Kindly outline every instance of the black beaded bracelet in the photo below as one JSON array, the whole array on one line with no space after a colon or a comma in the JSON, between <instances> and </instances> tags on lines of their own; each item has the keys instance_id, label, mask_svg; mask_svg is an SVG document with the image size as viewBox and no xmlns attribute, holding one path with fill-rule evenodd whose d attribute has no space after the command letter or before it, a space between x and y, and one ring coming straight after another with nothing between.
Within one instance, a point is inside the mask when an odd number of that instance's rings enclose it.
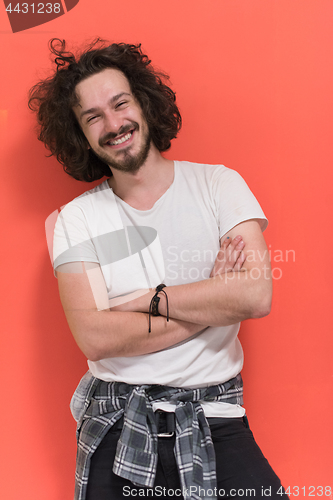
<instances>
[{"instance_id":1,"label":"black beaded bracelet","mask_svg":"<svg viewBox=\"0 0 333 500\"><path fill-rule=\"evenodd\" d=\"M160 301L160 297L158 297L159 292L163 292L166 298L167 304L167 321L169 321L169 310L168 299L167 294L164 289L166 286L165 284L161 284L156 287L154 296L152 297L149 308L149 334L151 331L151 315L154 316L159 316L160 314L158 308L158 307Z\"/></svg>"}]
</instances>

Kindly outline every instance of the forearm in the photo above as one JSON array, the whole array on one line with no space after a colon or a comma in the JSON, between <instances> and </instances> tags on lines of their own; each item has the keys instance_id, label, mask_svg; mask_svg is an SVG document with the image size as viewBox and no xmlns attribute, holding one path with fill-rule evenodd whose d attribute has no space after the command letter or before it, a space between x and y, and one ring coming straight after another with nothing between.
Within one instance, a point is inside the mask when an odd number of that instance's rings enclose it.
<instances>
[{"instance_id":1,"label":"forearm","mask_svg":"<svg viewBox=\"0 0 333 500\"><path fill-rule=\"evenodd\" d=\"M237 323L246 319L262 317L268 314L270 309L272 290L270 275L270 267L265 270L266 280L263 276L259 281L253 277L254 273L244 270L222 274L205 280L185 285L169 286L164 289L168 298L169 316L174 319L191 322L207 326L225 326ZM146 312L149 310L149 304L156 291L152 290L138 298L121 306L122 310ZM164 293L160 292L159 312L162 316L167 316L167 301Z\"/></svg>"},{"instance_id":2,"label":"forearm","mask_svg":"<svg viewBox=\"0 0 333 500\"><path fill-rule=\"evenodd\" d=\"M150 334L148 327L149 321L147 313L98 311L94 311L72 311L66 314L69 325L77 344L89 360L96 361L110 357L128 357L151 353L170 347L186 340L206 327L204 326L171 318L167 323L165 316L151 317L152 328Z\"/></svg>"},{"instance_id":3,"label":"forearm","mask_svg":"<svg viewBox=\"0 0 333 500\"><path fill-rule=\"evenodd\" d=\"M164 317L151 317L151 332L149 332L149 318L147 312L130 312L110 311L108 298L104 280L100 267L96 264L86 263L72 263L68 265L62 265L57 269L60 297L69 326L78 345L87 358L94 361L110 357L133 356L145 354L161 350L188 339L206 326L193 324L193 322L185 322L172 318L168 323ZM135 293L127 296L127 301L130 297L136 297L141 294ZM117 303L123 300L112 299Z\"/></svg>"},{"instance_id":4,"label":"forearm","mask_svg":"<svg viewBox=\"0 0 333 500\"><path fill-rule=\"evenodd\" d=\"M212 326L227 326L251 318L263 317L269 313L271 301L272 291L270 276L270 270L267 269L267 279L262 279L260 283L251 277L248 271L243 271L227 273L205 280L191 284L167 287L166 289L169 305L169 314L171 318ZM165 295L160 292L159 312L166 317L167 311L167 305Z\"/></svg>"}]
</instances>

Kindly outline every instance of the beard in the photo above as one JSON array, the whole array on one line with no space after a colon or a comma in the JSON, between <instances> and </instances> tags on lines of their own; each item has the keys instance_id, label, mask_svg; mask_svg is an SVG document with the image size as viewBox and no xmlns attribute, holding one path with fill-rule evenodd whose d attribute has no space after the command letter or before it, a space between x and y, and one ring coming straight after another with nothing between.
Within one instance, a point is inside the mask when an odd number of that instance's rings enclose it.
<instances>
[{"instance_id":1,"label":"beard","mask_svg":"<svg viewBox=\"0 0 333 500\"><path fill-rule=\"evenodd\" d=\"M98 158L109 166L111 170L115 169L122 172L129 173L136 173L146 161L149 153L151 142L151 137L147 126L147 132L143 134L142 145L141 143L140 149L137 154L131 153L131 146L118 151L113 151L114 157L106 153L99 153L93 150L94 153ZM139 125L134 121L132 125L120 129L118 134L109 134L101 138L99 142L101 146L107 141L113 139L117 136L125 133L130 130L139 131ZM119 159L116 159L118 155Z\"/></svg>"}]
</instances>

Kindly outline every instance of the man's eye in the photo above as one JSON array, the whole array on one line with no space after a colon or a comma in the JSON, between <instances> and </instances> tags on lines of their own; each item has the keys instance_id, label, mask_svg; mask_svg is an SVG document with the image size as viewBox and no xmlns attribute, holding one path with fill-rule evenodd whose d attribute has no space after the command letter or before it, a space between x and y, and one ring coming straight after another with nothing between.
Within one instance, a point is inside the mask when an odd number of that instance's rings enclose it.
<instances>
[{"instance_id":1,"label":"man's eye","mask_svg":"<svg viewBox=\"0 0 333 500\"><path fill-rule=\"evenodd\" d=\"M88 123L97 118L97 116L92 116L87 119L87 123Z\"/></svg>"},{"instance_id":2,"label":"man's eye","mask_svg":"<svg viewBox=\"0 0 333 500\"><path fill-rule=\"evenodd\" d=\"M128 101L122 101L118 103L117 102L116 108L118 108L128 103L126 102Z\"/></svg>"}]
</instances>

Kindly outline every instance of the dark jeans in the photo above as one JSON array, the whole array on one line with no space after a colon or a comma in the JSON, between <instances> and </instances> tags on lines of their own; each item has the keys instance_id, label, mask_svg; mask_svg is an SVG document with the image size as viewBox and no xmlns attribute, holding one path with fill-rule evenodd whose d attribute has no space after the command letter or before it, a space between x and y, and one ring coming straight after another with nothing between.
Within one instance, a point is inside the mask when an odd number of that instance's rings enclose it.
<instances>
[{"instance_id":1,"label":"dark jeans","mask_svg":"<svg viewBox=\"0 0 333 500\"><path fill-rule=\"evenodd\" d=\"M288 500L287 494L280 494L284 492L279 479L272 469L256 443L250 430L246 418L208 418L216 455L217 487L218 499L269 498L279 500ZM86 500L115 500L136 497L140 498L157 499L164 498L183 499L182 490L179 479L176 463L173 452L175 437L159 438L159 457L154 488L149 489L133 485L130 481L115 475L112 471L112 466L115 455L117 441L122 430L118 427L109 431L92 457L87 494ZM206 496L212 496L213 492L207 491ZM200 497L205 495L197 491Z\"/></svg>"}]
</instances>

